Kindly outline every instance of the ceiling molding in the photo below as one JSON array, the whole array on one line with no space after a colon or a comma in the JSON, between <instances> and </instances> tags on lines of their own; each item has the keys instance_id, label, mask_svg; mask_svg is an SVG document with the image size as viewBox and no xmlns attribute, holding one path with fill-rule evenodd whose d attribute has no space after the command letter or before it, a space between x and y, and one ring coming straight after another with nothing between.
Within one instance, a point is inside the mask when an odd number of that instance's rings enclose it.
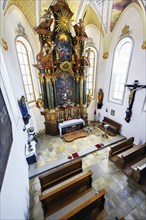
<instances>
[{"instance_id":1,"label":"ceiling molding","mask_svg":"<svg viewBox=\"0 0 146 220\"><path fill-rule=\"evenodd\" d=\"M84 25L86 26L90 24L93 24L98 28L102 35L103 36L105 35L103 27L100 20L98 16L94 10L89 3L88 5L86 5L84 9L83 14L83 16L86 11L86 15L84 19Z\"/></svg>"},{"instance_id":2,"label":"ceiling molding","mask_svg":"<svg viewBox=\"0 0 146 220\"><path fill-rule=\"evenodd\" d=\"M9 0L9 2L8 2L4 11L4 15L5 15L10 7L10 6L14 6L13 5L19 8L22 12L27 20L29 24L32 29L36 26L36 1L34 0Z\"/></svg>"}]
</instances>

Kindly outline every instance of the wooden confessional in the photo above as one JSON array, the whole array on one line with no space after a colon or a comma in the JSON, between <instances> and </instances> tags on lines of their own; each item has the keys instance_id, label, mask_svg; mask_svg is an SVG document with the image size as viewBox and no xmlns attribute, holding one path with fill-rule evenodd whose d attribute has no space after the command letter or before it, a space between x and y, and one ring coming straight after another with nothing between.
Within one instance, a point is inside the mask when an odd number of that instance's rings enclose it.
<instances>
[{"instance_id":1,"label":"wooden confessional","mask_svg":"<svg viewBox=\"0 0 146 220\"><path fill-rule=\"evenodd\" d=\"M40 45L40 51L36 58L38 63L34 65L38 70L38 73L40 82L42 95L42 99L37 100L37 106L39 107L43 105L43 111L41 111L45 118L45 127L46 133L53 135L57 135L59 131L58 130L58 123L68 120L80 118L84 120L87 125L87 114L86 91L86 83L88 64L88 60L83 56L84 48L84 44L87 38L84 28L83 22L81 18L78 23L74 25L71 24L71 19L73 15L66 1L58 0L55 5L51 5L42 17L43 21L38 25L40 26L34 28L39 37Z\"/></svg>"}]
</instances>

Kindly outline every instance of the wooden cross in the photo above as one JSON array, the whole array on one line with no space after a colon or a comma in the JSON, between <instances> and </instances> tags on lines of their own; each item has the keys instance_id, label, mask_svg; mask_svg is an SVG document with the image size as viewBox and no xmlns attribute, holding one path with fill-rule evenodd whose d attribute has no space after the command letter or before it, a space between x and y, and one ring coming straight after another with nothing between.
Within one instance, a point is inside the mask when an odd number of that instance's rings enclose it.
<instances>
[{"instance_id":1,"label":"wooden cross","mask_svg":"<svg viewBox=\"0 0 146 220\"><path fill-rule=\"evenodd\" d=\"M139 84L138 80L135 80L133 86L132 84L128 84L124 86L127 87L128 87L130 91L129 98L129 106L126 111L126 115L125 119L127 123L129 123L132 115L132 107L134 102L136 91L140 89L146 88L146 85L139 85L138 82Z\"/></svg>"}]
</instances>

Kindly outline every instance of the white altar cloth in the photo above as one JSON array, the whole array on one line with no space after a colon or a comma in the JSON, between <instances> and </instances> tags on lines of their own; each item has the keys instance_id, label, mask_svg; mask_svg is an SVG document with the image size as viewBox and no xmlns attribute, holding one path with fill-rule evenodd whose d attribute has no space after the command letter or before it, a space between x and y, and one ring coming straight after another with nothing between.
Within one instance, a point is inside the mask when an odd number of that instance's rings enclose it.
<instances>
[{"instance_id":1,"label":"white altar cloth","mask_svg":"<svg viewBox=\"0 0 146 220\"><path fill-rule=\"evenodd\" d=\"M83 119L73 119L71 120L65 121L61 123L58 124L58 126L59 132L61 137L62 135L62 128L64 128L72 125L84 123L83 124L84 127L85 123Z\"/></svg>"}]
</instances>

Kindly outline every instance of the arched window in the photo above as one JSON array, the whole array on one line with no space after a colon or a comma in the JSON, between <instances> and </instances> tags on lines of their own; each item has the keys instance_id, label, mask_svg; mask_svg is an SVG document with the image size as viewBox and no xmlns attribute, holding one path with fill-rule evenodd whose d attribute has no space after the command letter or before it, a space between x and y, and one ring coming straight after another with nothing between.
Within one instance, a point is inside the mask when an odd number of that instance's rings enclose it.
<instances>
[{"instance_id":1,"label":"arched window","mask_svg":"<svg viewBox=\"0 0 146 220\"><path fill-rule=\"evenodd\" d=\"M109 95L109 101L116 102L114 103L122 104L124 95L125 88L124 86L126 83L130 65L133 47L133 42L131 38L130 37L126 37L121 40L120 40L115 49L114 54L112 70L111 77Z\"/></svg>"},{"instance_id":2,"label":"arched window","mask_svg":"<svg viewBox=\"0 0 146 220\"><path fill-rule=\"evenodd\" d=\"M25 90L26 96L28 103L31 103L36 101L35 96L33 83L31 70L30 61L30 55L32 58L32 50L30 46L30 45L26 39L22 37L18 37L16 40L16 46L19 62L22 76Z\"/></svg>"},{"instance_id":3,"label":"arched window","mask_svg":"<svg viewBox=\"0 0 146 220\"><path fill-rule=\"evenodd\" d=\"M87 78L87 95L90 92L91 97L94 97L95 82L95 78L96 64L97 54L96 50L92 47L89 47L85 49L84 56L88 59L89 63L89 66Z\"/></svg>"}]
</instances>

